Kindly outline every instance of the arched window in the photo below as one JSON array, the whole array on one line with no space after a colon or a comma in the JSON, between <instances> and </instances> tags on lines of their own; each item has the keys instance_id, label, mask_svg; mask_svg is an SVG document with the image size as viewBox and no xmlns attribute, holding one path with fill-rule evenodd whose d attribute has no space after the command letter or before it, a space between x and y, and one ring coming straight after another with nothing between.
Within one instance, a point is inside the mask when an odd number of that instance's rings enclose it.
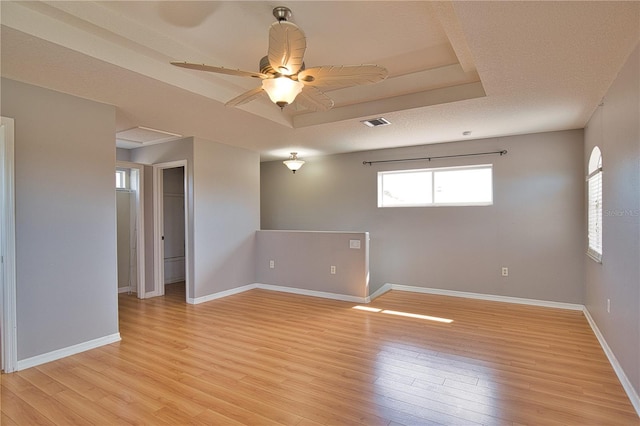
<instances>
[{"instance_id":1,"label":"arched window","mask_svg":"<svg viewBox=\"0 0 640 426\"><path fill-rule=\"evenodd\" d=\"M587 180L588 192L588 255L598 262L602 260L602 162L602 157L600 149L596 145L593 149L589 160Z\"/></svg>"}]
</instances>

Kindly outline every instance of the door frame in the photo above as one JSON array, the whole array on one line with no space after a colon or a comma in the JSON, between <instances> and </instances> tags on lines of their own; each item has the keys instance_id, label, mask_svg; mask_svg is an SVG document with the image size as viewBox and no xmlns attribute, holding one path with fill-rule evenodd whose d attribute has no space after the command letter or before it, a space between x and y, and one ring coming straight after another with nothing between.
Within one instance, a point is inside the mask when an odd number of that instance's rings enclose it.
<instances>
[{"instance_id":1,"label":"door frame","mask_svg":"<svg viewBox=\"0 0 640 426\"><path fill-rule=\"evenodd\" d=\"M137 297L141 299L145 299L145 258L144 217L144 165L125 161L116 161L116 169L120 168L136 170L138 177L135 190L136 194L135 204L136 214L136 255L137 259L136 287ZM135 182L131 179L132 184Z\"/></svg>"},{"instance_id":2,"label":"door frame","mask_svg":"<svg viewBox=\"0 0 640 426\"><path fill-rule=\"evenodd\" d=\"M0 321L2 321L2 369L6 374L17 370L17 337L16 266L15 261L16 257L15 248L15 180L14 157L14 119L1 117L0 128L0 149L2 153L2 159L0 181L0 206L2 217L0 224L1 230L2 260L3 264L1 282L2 280L2 301L1 305L2 313Z\"/></svg>"},{"instance_id":3,"label":"door frame","mask_svg":"<svg viewBox=\"0 0 640 426\"><path fill-rule=\"evenodd\" d=\"M153 164L153 181L154 253L154 290L150 296L164 296L164 246L163 242L164 232L163 228L164 224L164 217L163 210L164 206L163 183L163 171L167 169L180 167L184 167L184 192L185 200L184 204L185 226L184 234L185 236L185 301L190 300L190 286L191 282L190 271L191 257L189 228L190 230L190 195L188 187L188 169L187 160L178 160L169 162Z\"/></svg>"}]
</instances>

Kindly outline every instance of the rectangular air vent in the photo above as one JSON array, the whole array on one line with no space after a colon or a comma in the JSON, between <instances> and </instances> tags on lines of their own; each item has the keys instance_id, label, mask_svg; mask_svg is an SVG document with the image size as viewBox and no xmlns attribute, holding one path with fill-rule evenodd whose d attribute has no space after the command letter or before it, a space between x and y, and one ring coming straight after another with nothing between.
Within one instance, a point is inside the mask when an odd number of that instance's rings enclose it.
<instances>
[{"instance_id":1,"label":"rectangular air vent","mask_svg":"<svg viewBox=\"0 0 640 426\"><path fill-rule=\"evenodd\" d=\"M161 130L141 126L122 131L116 132L116 140L118 141L141 145L149 145L168 141L181 138L182 135Z\"/></svg>"},{"instance_id":2,"label":"rectangular air vent","mask_svg":"<svg viewBox=\"0 0 640 426\"><path fill-rule=\"evenodd\" d=\"M384 118L380 117L378 118L371 119L360 121L364 124L369 127L374 127L383 126L391 124L389 121Z\"/></svg>"}]
</instances>

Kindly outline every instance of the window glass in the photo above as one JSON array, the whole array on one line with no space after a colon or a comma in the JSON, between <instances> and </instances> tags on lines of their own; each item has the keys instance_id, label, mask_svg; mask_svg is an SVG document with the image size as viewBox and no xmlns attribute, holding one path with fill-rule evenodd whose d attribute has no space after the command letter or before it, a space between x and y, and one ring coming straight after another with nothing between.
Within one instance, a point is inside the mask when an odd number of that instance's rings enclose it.
<instances>
[{"instance_id":1,"label":"window glass","mask_svg":"<svg viewBox=\"0 0 640 426\"><path fill-rule=\"evenodd\" d=\"M492 172L491 168L483 168L481 169L459 169L439 171L434 171L434 204L458 204L481 203L492 203Z\"/></svg>"},{"instance_id":2,"label":"window glass","mask_svg":"<svg viewBox=\"0 0 640 426\"><path fill-rule=\"evenodd\" d=\"M432 176L431 172L421 171L412 171L386 173L380 181L379 186L382 199L381 202L385 207L402 206L417 206L432 203Z\"/></svg>"},{"instance_id":3,"label":"window glass","mask_svg":"<svg viewBox=\"0 0 640 426\"><path fill-rule=\"evenodd\" d=\"M378 207L402 207L452 205L491 205L493 200L492 181L492 165L487 165L476 166L380 172L378 174Z\"/></svg>"},{"instance_id":4,"label":"window glass","mask_svg":"<svg viewBox=\"0 0 640 426\"><path fill-rule=\"evenodd\" d=\"M588 243L588 248L587 252L590 257L599 262L601 261L603 252L602 247L602 233L603 229L602 214L602 203L603 199L602 186L602 156L599 148L596 146L592 151L589 162L587 180L588 202L587 210L588 212L588 225L587 229Z\"/></svg>"},{"instance_id":5,"label":"window glass","mask_svg":"<svg viewBox=\"0 0 640 426\"><path fill-rule=\"evenodd\" d=\"M116 189L126 189L128 188L127 175L126 171L122 170L116 170L115 174L116 184Z\"/></svg>"}]
</instances>

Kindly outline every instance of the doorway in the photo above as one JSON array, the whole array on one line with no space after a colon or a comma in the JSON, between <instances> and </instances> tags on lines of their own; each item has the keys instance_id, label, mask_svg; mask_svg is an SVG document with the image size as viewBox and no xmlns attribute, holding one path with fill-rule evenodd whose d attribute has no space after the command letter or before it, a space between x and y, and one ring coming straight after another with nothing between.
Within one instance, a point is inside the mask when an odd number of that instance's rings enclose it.
<instances>
[{"instance_id":1,"label":"doorway","mask_svg":"<svg viewBox=\"0 0 640 426\"><path fill-rule=\"evenodd\" d=\"M116 162L116 180L117 260L118 292L136 293L138 298L145 298L145 265L144 232L144 166L139 164L124 162Z\"/></svg>"},{"instance_id":2,"label":"doorway","mask_svg":"<svg viewBox=\"0 0 640 426\"><path fill-rule=\"evenodd\" d=\"M15 207L14 156L14 120L9 118L1 117L0 128L0 257L0 356L1 368L6 373L15 371L17 366L17 336L16 295L15 248Z\"/></svg>"},{"instance_id":3,"label":"doorway","mask_svg":"<svg viewBox=\"0 0 640 426\"><path fill-rule=\"evenodd\" d=\"M185 301L189 301L190 293L189 286L190 282L189 265L190 252L189 247L189 205L187 164L186 160L172 162L153 165L154 171L154 293L159 296L163 296L167 291L176 295L176 291L180 292Z\"/></svg>"},{"instance_id":4,"label":"doorway","mask_svg":"<svg viewBox=\"0 0 640 426\"><path fill-rule=\"evenodd\" d=\"M169 291L173 293L184 293L184 286L186 278L185 257L185 214L184 167L163 169L163 221L164 243L164 255L163 262L165 295Z\"/></svg>"}]
</instances>

